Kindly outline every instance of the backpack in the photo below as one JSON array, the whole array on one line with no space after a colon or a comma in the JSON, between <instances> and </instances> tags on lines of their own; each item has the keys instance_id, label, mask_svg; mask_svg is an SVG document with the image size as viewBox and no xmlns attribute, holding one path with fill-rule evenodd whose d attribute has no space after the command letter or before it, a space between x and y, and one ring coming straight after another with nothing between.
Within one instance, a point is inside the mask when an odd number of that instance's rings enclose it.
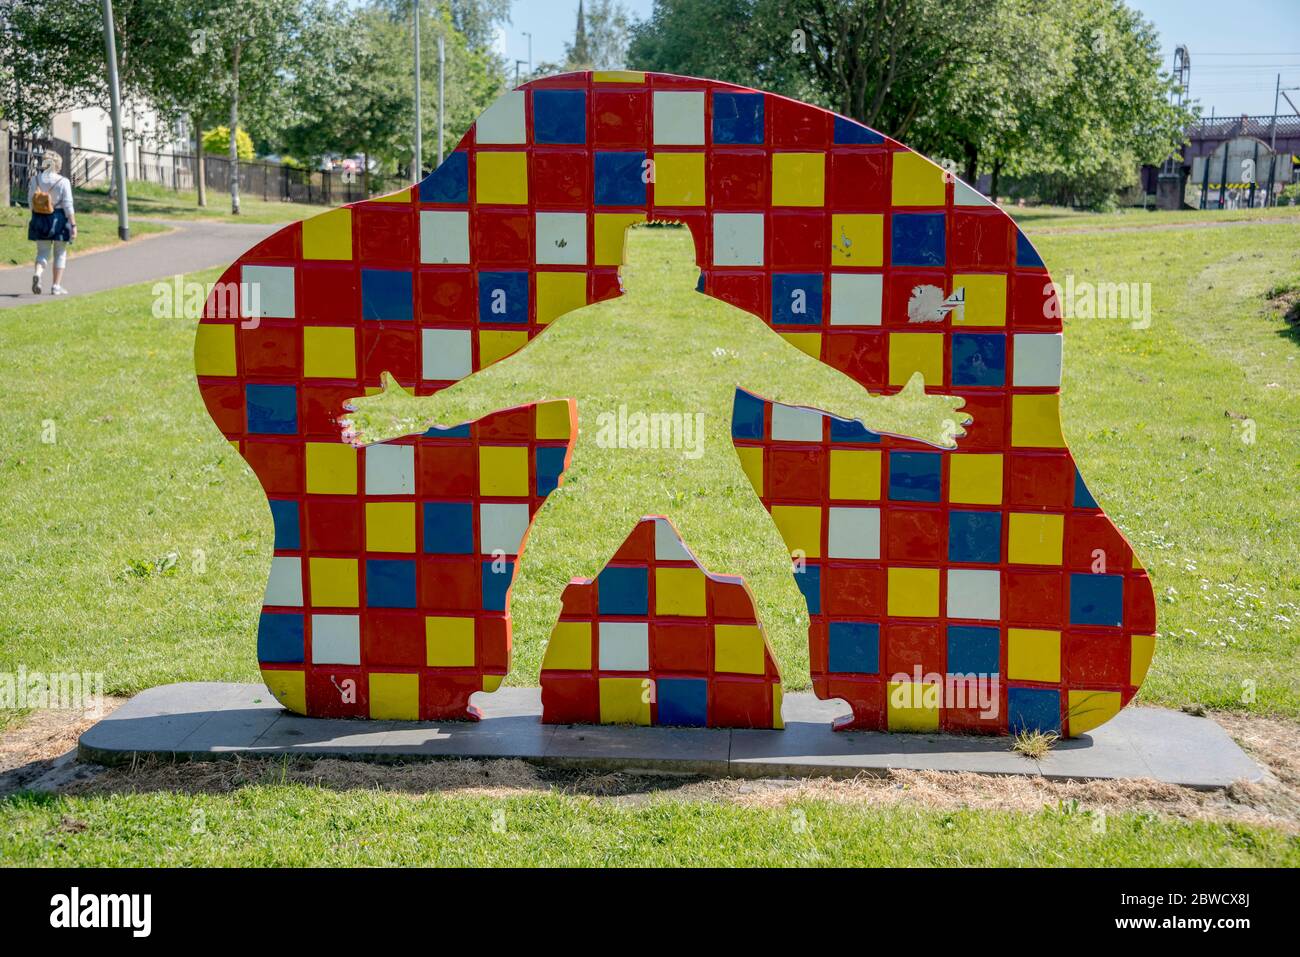
<instances>
[{"instance_id":1,"label":"backpack","mask_svg":"<svg viewBox=\"0 0 1300 957\"><path fill-rule=\"evenodd\" d=\"M54 210L51 194L38 186L34 186L30 200L30 208L33 213L38 214L52 214Z\"/></svg>"}]
</instances>

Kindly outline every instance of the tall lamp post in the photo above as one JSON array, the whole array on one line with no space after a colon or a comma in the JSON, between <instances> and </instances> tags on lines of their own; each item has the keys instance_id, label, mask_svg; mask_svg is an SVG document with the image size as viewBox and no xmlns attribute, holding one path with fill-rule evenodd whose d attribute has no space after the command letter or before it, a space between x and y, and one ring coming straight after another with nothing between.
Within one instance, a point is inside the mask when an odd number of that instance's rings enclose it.
<instances>
[{"instance_id":1,"label":"tall lamp post","mask_svg":"<svg viewBox=\"0 0 1300 957\"><path fill-rule=\"evenodd\" d=\"M414 0L413 5L414 29L414 106L415 120L414 139L414 159L412 167L412 179L415 184L421 180L422 162L421 66L420 11L420 0Z\"/></svg>"},{"instance_id":2,"label":"tall lamp post","mask_svg":"<svg viewBox=\"0 0 1300 957\"><path fill-rule=\"evenodd\" d=\"M108 72L113 134L115 179L117 192L118 224L118 233L121 240L129 240L129 229L125 163L121 119L121 108L112 4L112 0L102 0L103 31Z\"/></svg>"}]
</instances>

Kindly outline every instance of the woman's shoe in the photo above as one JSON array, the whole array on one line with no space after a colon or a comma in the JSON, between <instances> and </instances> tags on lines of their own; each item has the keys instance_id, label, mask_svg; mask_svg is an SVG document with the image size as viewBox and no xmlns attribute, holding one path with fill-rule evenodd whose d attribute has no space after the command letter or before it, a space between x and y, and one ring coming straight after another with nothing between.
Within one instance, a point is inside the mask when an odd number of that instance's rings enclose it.
<instances>
[{"instance_id":1,"label":"woman's shoe","mask_svg":"<svg viewBox=\"0 0 1300 957\"><path fill-rule=\"evenodd\" d=\"M51 288L51 295L58 296L67 295L68 291L60 285L53 285Z\"/></svg>"},{"instance_id":2,"label":"woman's shoe","mask_svg":"<svg viewBox=\"0 0 1300 957\"><path fill-rule=\"evenodd\" d=\"M41 286L41 277L37 274L33 274L32 279L31 286L33 294L40 295L42 291Z\"/></svg>"}]
</instances>

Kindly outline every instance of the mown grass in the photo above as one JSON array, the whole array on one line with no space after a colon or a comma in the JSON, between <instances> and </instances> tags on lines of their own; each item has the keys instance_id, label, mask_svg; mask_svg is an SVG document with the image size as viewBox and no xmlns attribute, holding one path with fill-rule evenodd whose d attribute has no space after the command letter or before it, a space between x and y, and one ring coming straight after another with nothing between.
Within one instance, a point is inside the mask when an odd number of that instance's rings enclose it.
<instances>
[{"instance_id":1,"label":"mown grass","mask_svg":"<svg viewBox=\"0 0 1300 957\"><path fill-rule=\"evenodd\" d=\"M0 801L0 862L18 866L368 866L391 865L486 866L1015 866L1300 866L1300 844L1276 830L1127 813L1103 818L1069 805L1034 813L918 810L906 807L866 807L811 798L772 808L655 795L636 805L545 792L504 797L393 794L365 789L336 791L302 785L260 784L225 794L144 793L80 798L20 795Z\"/></svg>"},{"instance_id":2,"label":"mown grass","mask_svg":"<svg viewBox=\"0 0 1300 957\"><path fill-rule=\"evenodd\" d=\"M1264 222L1282 220L1300 220L1300 206L1290 206L1228 210L1165 210L1129 208L1103 213L1080 210L1057 206L1020 206L1008 205L1003 207L1024 229L1037 231L1044 230L1048 232L1081 229L1146 228L1155 227L1169 228L1202 223L1251 222Z\"/></svg>"},{"instance_id":3,"label":"mown grass","mask_svg":"<svg viewBox=\"0 0 1300 957\"><path fill-rule=\"evenodd\" d=\"M30 214L26 208L0 206L0 267L30 264L34 259L35 245L27 239L27 230ZM72 256L89 251L119 244L116 214L87 212L77 198L77 211L78 237L69 252ZM157 223L137 222L132 224L133 237L165 231L169 227Z\"/></svg>"},{"instance_id":4,"label":"mown grass","mask_svg":"<svg viewBox=\"0 0 1300 957\"><path fill-rule=\"evenodd\" d=\"M171 190L154 183L128 183L128 198L132 217L150 217L170 219L258 223L282 223L300 220L318 214L329 207L321 205L279 201L275 199L264 200L260 194L241 194L241 212L239 216L232 215L229 193L208 189L207 206L199 207L195 190ZM76 199L79 207L95 212L116 212L116 200L109 197L107 185L78 192Z\"/></svg>"}]
</instances>

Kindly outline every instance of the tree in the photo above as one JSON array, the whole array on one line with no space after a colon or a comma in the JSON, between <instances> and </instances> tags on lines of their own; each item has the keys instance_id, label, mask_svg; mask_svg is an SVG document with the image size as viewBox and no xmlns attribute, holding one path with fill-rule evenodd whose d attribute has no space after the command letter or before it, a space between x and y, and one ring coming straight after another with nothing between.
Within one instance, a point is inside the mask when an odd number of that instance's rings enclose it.
<instances>
[{"instance_id":1,"label":"tree","mask_svg":"<svg viewBox=\"0 0 1300 957\"><path fill-rule=\"evenodd\" d=\"M593 0L589 13L585 13L583 1L579 0L577 23L573 42L566 44L566 57L564 69L568 71L622 69L626 62L631 20L625 8L616 0Z\"/></svg>"}]
</instances>

